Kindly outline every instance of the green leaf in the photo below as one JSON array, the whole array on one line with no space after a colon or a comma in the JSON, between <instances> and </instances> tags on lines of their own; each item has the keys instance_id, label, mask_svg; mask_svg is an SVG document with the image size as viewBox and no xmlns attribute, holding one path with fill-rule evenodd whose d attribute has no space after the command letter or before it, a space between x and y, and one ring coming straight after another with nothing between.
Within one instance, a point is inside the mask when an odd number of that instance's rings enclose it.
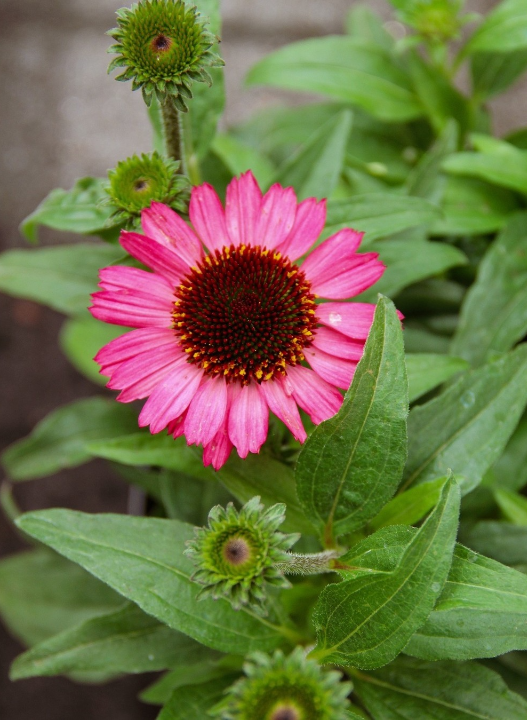
<instances>
[{"instance_id":1,"label":"green leaf","mask_svg":"<svg viewBox=\"0 0 527 720\"><path fill-rule=\"evenodd\" d=\"M20 227L21 232L30 242L38 242L38 227L42 225L57 230L72 232L80 234L92 234L104 229L112 212L111 208L100 205L101 200L107 197L104 191L105 180L97 178L86 177L78 180L71 190L54 189L22 223Z\"/></svg>"},{"instance_id":2,"label":"green leaf","mask_svg":"<svg viewBox=\"0 0 527 720\"><path fill-rule=\"evenodd\" d=\"M480 553L507 565L522 565L527 564L527 527L516 525L502 521L486 520L478 522L469 530L464 532L462 536L463 542L471 548Z\"/></svg>"},{"instance_id":3,"label":"green leaf","mask_svg":"<svg viewBox=\"0 0 527 720\"><path fill-rule=\"evenodd\" d=\"M460 500L460 493L456 481L450 478L444 485L439 502L427 520L409 541L400 560L393 569L366 572L359 570L356 577L325 587L313 614L318 643L314 653L322 661L367 669L379 667L393 660L403 649L412 635L425 621L433 607L444 585L450 568L457 530ZM339 559L341 564L352 563L353 549Z\"/></svg>"},{"instance_id":4,"label":"green leaf","mask_svg":"<svg viewBox=\"0 0 527 720\"><path fill-rule=\"evenodd\" d=\"M475 235L493 232L502 228L508 221L512 213L520 209L519 203L512 192L489 184L483 181L465 177L461 178L452 176L447 179L442 208L444 213L444 217L436 221L432 228L432 235Z\"/></svg>"},{"instance_id":5,"label":"green leaf","mask_svg":"<svg viewBox=\"0 0 527 720\"><path fill-rule=\"evenodd\" d=\"M190 685L178 688L163 709L157 720L201 720L208 715L207 711L220 701L224 695L225 690L237 679L238 675L228 675L197 685Z\"/></svg>"},{"instance_id":6,"label":"green leaf","mask_svg":"<svg viewBox=\"0 0 527 720\"><path fill-rule=\"evenodd\" d=\"M10 631L26 645L33 645L100 614L113 611L123 603L122 598L81 568L45 548L41 548L6 557L0 561L0 613Z\"/></svg>"},{"instance_id":7,"label":"green leaf","mask_svg":"<svg viewBox=\"0 0 527 720\"><path fill-rule=\"evenodd\" d=\"M410 120L422 116L423 110L411 86L408 76L400 67L396 58L375 44L342 36L333 36L306 40L289 45L267 56L249 71L247 79L249 85L263 84L287 89L321 94L336 100L345 101L359 106L375 117L387 121L399 121Z\"/></svg>"},{"instance_id":8,"label":"green leaf","mask_svg":"<svg viewBox=\"0 0 527 720\"><path fill-rule=\"evenodd\" d=\"M506 352L527 333L527 256L526 252L527 234L526 226L527 214L523 213L513 217L508 225L487 251L479 267L476 282L470 287L463 304L458 328L452 344L452 352L466 359L475 365L481 364L498 352Z\"/></svg>"},{"instance_id":9,"label":"green leaf","mask_svg":"<svg viewBox=\"0 0 527 720\"><path fill-rule=\"evenodd\" d=\"M367 247L369 251L378 252L381 260L386 266L384 274L374 286L360 295L360 301L374 302L377 294L381 293L393 298L404 288L417 282L443 273L450 268L467 264L467 258L457 247L441 242L430 242L422 240L387 240L376 242Z\"/></svg>"},{"instance_id":10,"label":"green leaf","mask_svg":"<svg viewBox=\"0 0 527 720\"><path fill-rule=\"evenodd\" d=\"M374 720L473 720L523 720L527 712L527 703L518 695L510 691L498 674L474 662L458 663L438 662L430 663L401 656L394 663L373 673L357 673L353 676L355 691Z\"/></svg>"},{"instance_id":11,"label":"green leaf","mask_svg":"<svg viewBox=\"0 0 527 720\"><path fill-rule=\"evenodd\" d=\"M425 623L416 633L405 648L405 653L427 660L462 660L500 655L509 651L527 649L527 579L526 575L474 552L457 544L449 576L441 596Z\"/></svg>"},{"instance_id":12,"label":"green leaf","mask_svg":"<svg viewBox=\"0 0 527 720\"><path fill-rule=\"evenodd\" d=\"M461 358L435 354L407 354L406 363L409 386L409 400L412 402L439 385L445 382L453 376L469 367L469 363Z\"/></svg>"},{"instance_id":13,"label":"green leaf","mask_svg":"<svg viewBox=\"0 0 527 720\"><path fill-rule=\"evenodd\" d=\"M87 399L73 402L54 411L37 424L30 435L8 447L2 455L2 462L10 478L15 481L28 480L47 476L64 468L77 466L91 459L92 455L87 448L88 443L98 438L107 438L129 432L137 428L137 417L132 408L101 397L94 397Z\"/></svg>"},{"instance_id":14,"label":"green leaf","mask_svg":"<svg viewBox=\"0 0 527 720\"><path fill-rule=\"evenodd\" d=\"M156 705L163 705L168 702L176 689L189 685L200 685L232 673L234 663L231 656L222 656L223 660L209 659L219 657L215 652L201 646L203 650L209 653L210 658L197 663L185 663L174 665L172 669L140 693L140 699L144 702ZM239 669L241 669L241 662L238 661Z\"/></svg>"},{"instance_id":15,"label":"green leaf","mask_svg":"<svg viewBox=\"0 0 527 720\"><path fill-rule=\"evenodd\" d=\"M275 173L275 169L272 163L262 154L255 149L249 146L244 144L231 135L219 134L215 138L212 147L213 151L221 160L235 177L248 170L252 170L259 184L263 189L270 185Z\"/></svg>"},{"instance_id":16,"label":"green leaf","mask_svg":"<svg viewBox=\"0 0 527 720\"><path fill-rule=\"evenodd\" d=\"M527 402L527 346L523 346L499 360L467 373L437 397L425 404L411 409L408 424L408 460L405 470L405 487L427 481L451 470L467 478L466 490L477 485L485 473L500 456L520 417Z\"/></svg>"},{"instance_id":17,"label":"green leaf","mask_svg":"<svg viewBox=\"0 0 527 720\"><path fill-rule=\"evenodd\" d=\"M483 23L472 36L463 50L464 54L479 52L490 52L507 53L527 47L527 9L524 0L506 0L498 5L486 18Z\"/></svg>"},{"instance_id":18,"label":"green leaf","mask_svg":"<svg viewBox=\"0 0 527 720\"><path fill-rule=\"evenodd\" d=\"M189 579L195 569L192 563L184 554L186 541L193 537L193 527L178 521L115 515L90 515L68 510L53 509L24 514L16 522L21 529L80 565L165 624L190 636L213 649L242 654L256 650L271 650L285 641L278 627L246 610L235 612L226 600L196 600L201 587Z\"/></svg>"},{"instance_id":19,"label":"green leaf","mask_svg":"<svg viewBox=\"0 0 527 720\"><path fill-rule=\"evenodd\" d=\"M447 477L443 477L412 488L396 496L384 506L382 510L368 524L371 529L375 531L383 527L395 525L413 525L420 521L424 516L434 508L438 501Z\"/></svg>"},{"instance_id":20,"label":"green leaf","mask_svg":"<svg viewBox=\"0 0 527 720\"><path fill-rule=\"evenodd\" d=\"M504 452L494 465L495 477L495 486L513 491L518 491L524 487L527 483L527 419L523 418L518 425L507 445Z\"/></svg>"},{"instance_id":21,"label":"green leaf","mask_svg":"<svg viewBox=\"0 0 527 720\"><path fill-rule=\"evenodd\" d=\"M188 637L168 628L130 603L115 611L89 619L40 643L17 658L12 665L10 676L12 680L38 676L50 676L71 673L102 673L106 674L135 673L167 669L177 664L197 662L212 652Z\"/></svg>"},{"instance_id":22,"label":"green leaf","mask_svg":"<svg viewBox=\"0 0 527 720\"><path fill-rule=\"evenodd\" d=\"M441 215L440 208L421 198L398 195L391 193L369 193L340 200L329 200L327 208L327 218L325 235L331 234L344 227L352 227L365 233L361 248L368 246L372 241L383 238L423 225L428 225L436 221Z\"/></svg>"},{"instance_id":23,"label":"green leaf","mask_svg":"<svg viewBox=\"0 0 527 720\"><path fill-rule=\"evenodd\" d=\"M27 250L10 250L0 255L0 290L16 297L27 298L46 305L57 311L69 314L77 314L85 311L90 304L90 296L97 288L97 278L99 269L115 262L124 256L122 249L110 245L91 243L80 243L73 245L67 245Z\"/></svg>"},{"instance_id":24,"label":"green leaf","mask_svg":"<svg viewBox=\"0 0 527 720\"><path fill-rule=\"evenodd\" d=\"M105 386L109 379L100 373L100 367L93 359L99 350L105 345L128 330L128 328L119 327L102 322L88 316L67 319L61 329L59 340L63 352L74 367L82 374L94 383Z\"/></svg>"},{"instance_id":25,"label":"green leaf","mask_svg":"<svg viewBox=\"0 0 527 720\"><path fill-rule=\"evenodd\" d=\"M520 77L527 67L527 50L523 49L510 53L476 53L471 59L471 70L473 90L477 98L488 99L504 91Z\"/></svg>"},{"instance_id":26,"label":"green leaf","mask_svg":"<svg viewBox=\"0 0 527 720\"><path fill-rule=\"evenodd\" d=\"M443 160L456 150L459 132L457 123L453 119L449 119L445 124L439 137L429 150L421 158L418 163L410 172L405 183L407 192L413 196L424 198L436 204L440 204L443 198L447 180L442 168Z\"/></svg>"},{"instance_id":27,"label":"green leaf","mask_svg":"<svg viewBox=\"0 0 527 720\"><path fill-rule=\"evenodd\" d=\"M527 498L517 493L499 488L494 490L495 499L506 520L518 526L527 526Z\"/></svg>"},{"instance_id":28,"label":"green leaf","mask_svg":"<svg viewBox=\"0 0 527 720\"><path fill-rule=\"evenodd\" d=\"M346 18L346 31L350 36L359 40L367 41L380 46L389 51L393 48L394 40L390 34L384 29L382 18L365 4L356 4L349 12Z\"/></svg>"},{"instance_id":29,"label":"green leaf","mask_svg":"<svg viewBox=\"0 0 527 720\"><path fill-rule=\"evenodd\" d=\"M363 355L341 409L336 416L316 427L301 451L296 470L298 496L306 514L331 543L332 538L359 528L375 515L395 491L400 480L406 456L406 420L408 409L408 393L401 325L392 302L380 297Z\"/></svg>"},{"instance_id":30,"label":"green leaf","mask_svg":"<svg viewBox=\"0 0 527 720\"><path fill-rule=\"evenodd\" d=\"M448 172L455 175L474 177L487 181L496 185L522 193L527 195L527 151L517 149L511 144L501 142L499 147L494 146L490 152L462 152L451 155L443 162L443 168Z\"/></svg>"},{"instance_id":31,"label":"green leaf","mask_svg":"<svg viewBox=\"0 0 527 720\"><path fill-rule=\"evenodd\" d=\"M300 200L309 197L325 198L329 197L336 186L340 177L343 164L348 137L352 121L352 115L350 111L344 110L324 124L283 166L279 168L273 180L285 186L293 186Z\"/></svg>"}]
</instances>

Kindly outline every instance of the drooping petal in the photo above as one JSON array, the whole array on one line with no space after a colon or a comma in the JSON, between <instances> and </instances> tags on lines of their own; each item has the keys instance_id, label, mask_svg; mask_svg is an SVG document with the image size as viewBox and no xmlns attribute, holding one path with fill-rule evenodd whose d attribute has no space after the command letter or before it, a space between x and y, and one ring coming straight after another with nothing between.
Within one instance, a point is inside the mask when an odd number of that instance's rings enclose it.
<instances>
[{"instance_id":1,"label":"drooping petal","mask_svg":"<svg viewBox=\"0 0 527 720\"><path fill-rule=\"evenodd\" d=\"M229 437L227 426L227 422L224 422L211 442L204 447L203 452L203 462L204 466L208 466L212 464L213 468L217 471L225 464L229 457L234 446Z\"/></svg>"},{"instance_id":2,"label":"drooping petal","mask_svg":"<svg viewBox=\"0 0 527 720\"><path fill-rule=\"evenodd\" d=\"M278 184L274 184L263 197L261 207L256 226L255 242L264 248L275 249L287 238L293 226L297 209L296 196L293 188L283 188Z\"/></svg>"},{"instance_id":3,"label":"drooping petal","mask_svg":"<svg viewBox=\"0 0 527 720\"><path fill-rule=\"evenodd\" d=\"M187 410L174 420L170 421L167 426L167 430L168 434L173 436L174 439L176 439L184 434L184 426L185 420L188 412L188 408Z\"/></svg>"},{"instance_id":4,"label":"drooping petal","mask_svg":"<svg viewBox=\"0 0 527 720\"><path fill-rule=\"evenodd\" d=\"M234 399L230 408L228 423L228 430L230 439L236 448L240 457L245 458L249 452L258 453L267 436L268 428L268 407L257 384L252 383L244 386Z\"/></svg>"},{"instance_id":5,"label":"drooping petal","mask_svg":"<svg viewBox=\"0 0 527 720\"><path fill-rule=\"evenodd\" d=\"M107 386L111 389L118 389L122 391L118 398L122 402L129 402L147 397L163 379L167 375L179 364L186 362L186 356L181 351L177 343L173 343L154 348L138 354L134 357L122 363L114 372L110 381Z\"/></svg>"},{"instance_id":6,"label":"drooping petal","mask_svg":"<svg viewBox=\"0 0 527 720\"><path fill-rule=\"evenodd\" d=\"M343 398L340 392L311 369L299 365L287 368L287 379L292 388L293 398L298 404L310 417L315 424L319 424L336 414L342 405Z\"/></svg>"},{"instance_id":7,"label":"drooping petal","mask_svg":"<svg viewBox=\"0 0 527 720\"><path fill-rule=\"evenodd\" d=\"M185 262L169 247L161 244L150 238L137 233L122 231L120 238L120 242L123 248L131 255L138 260L176 285L189 272L189 265Z\"/></svg>"},{"instance_id":8,"label":"drooping petal","mask_svg":"<svg viewBox=\"0 0 527 720\"><path fill-rule=\"evenodd\" d=\"M348 228L344 228L325 240L311 252L302 265L302 269L311 281L317 280L323 281L328 277L332 277L335 266L342 268L346 267L349 261L354 262L356 252L360 245L364 234Z\"/></svg>"},{"instance_id":9,"label":"drooping petal","mask_svg":"<svg viewBox=\"0 0 527 720\"><path fill-rule=\"evenodd\" d=\"M327 302L316 306L316 315L319 322L330 327L351 338L359 340L366 340L372 324L375 311L375 305L368 303Z\"/></svg>"},{"instance_id":10,"label":"drooping petal","mask_svg":"<svg viewBox=\"0 0 527 720\"><path fill-rule=\"evenodd\" d=\"M193 398L188 409L185 422L184 433L189 444L206 444L210 443L224 422L227 410L227 383L223 377L210 378L206 377Z\"/></svg>"},{"instance_id":11,"label":"drooping petal","mask_svg":"<svg viewBox=\"0 0 527 720\"><path fill-rule=\"evenodd\" d=\"M169 329L151 328L141 328L127 333L113 340L102 348L97 354L94 359L101 367L102 374L110 376L120 364L134 357L138 354L149 350L174 343L175 339L173 330Z\"/></svg>"},{"instance_id":12,"label":"drooping petal","mask_svg":"<svg viewBox=\"0 0 527 720\"><path fill-rule=\"evenodd\" d=\"M307 361L318 375L331 384L337 387L347 390L351 384L355 371L357 363L330 355L311 346L303 351Z\"/></svg>"},{"instance_id":13,"label":"drooping petal","mask_svg":"<svg viewBox=\"0 0 527 720\"><path fill-rule=\"evenodd\" d=\"M327 327L319 327L314 334L312 343L314 347L324 352L342 359L358 362L361 358L364 351L364 342L353 340L348 338L339 332Z\"/></svg>"},{"instance_id":14,"label":"drooping petal","mask_svg":"<svg viewBox=\"0 0 527 720\"><path fill-rule=\"evenodd\" d=\"M307 435L303 426L298 410L297 404L291 395L287 393L283 386L281 379L279 378L267 382L263 382L260 386L260 391L263 395L270 409L289 429L292 433L295 439L303 443L306 439Z\"/></svg>"},{"instance_id":15,"label":"drooping petal","mask_svg":"<svg viewBox=\"0 0 527 720\"><path fill-rule=\"evenodd\" d=\"M149 425L152 433L157 433L164 429L170 421L176 418L186 410L199 386L204 370L186 362L178 364L155 388L143 408L139 416L139 425L143 427Z\"/></svg>"},{"instance_id":16,"label":"drooping petal","mask_svg":"<svg viewBox=\"0 0 527 720\"><path fill-rule=\"evenodd\" d=\"M164 246L173 250L187 266L194 266L203 256L203 248L197 236L178 214L164 204L157 202L153 202L150 207L143 210L141 216L141 223L145 234Z\"/></svg>"},{"instance_id":17,"label":"drooping petal","mask_svg":"<svg viewBox=\"0 0 527 720\"><path fill-rule=\"evenodd\" d=\"M283 255L288 257L292 261L296 260L309 251L321 233L324 227L326 219L326 201L324 200L317 202L316 198L308 198L300 203L297 209L294 223L290 233L284 241L278 248Z\"/></svg>"},{"instance_id":18,"label":"drooping petal","mask_svg":"<svg viewBox=\"0 0 527 720\"><path fill-rule=\"evenodd\" d=\"M228 236L224 209L218 196L211 184L205 184L192 189L189 211L190 221L204 244L211 251L220 250L225 246L229 246L231 241Z\"/></svg>"},{"instance_id":19,"label":"drooping petal","mask_svg":"<svg viewBox=\"0 0 527 720\"><path fill-rule=\"evenodd\" d=\"M370 287L383 275L385 268L384 264L378 260L378 253L356 254L354 263L350 261L344 265L336 266L331 271L327 271L324 278L310 276L312 292L322 297L333 299L341 299L354 297Z\"/></svg>"},{"instance_id":20,"label":"drooping petal","mask_svg":"<svg viewBox=\"0 0 527 720\"><path fill-rule=\"evenodd\" d=\"M260 211L262 196L260 189L252 173L249 171L234 179L228 185L226 193L226 205L225 209L227 229L231 243L237 246L243 244L255 244L256 230L256 225Z\"/></svg>"},{"instance_id":21,"label":"drooping petal","mask_svg":"<svg viewBox=\"0 0 527 720\"><path fill-rule=\"evenodd\" d=\"M139 328L146 327L170 327L172 323L171 313L172 309L172 300L164 298L160 298L141 291L123 290L116 292L104 291L92 293L92 305L89 309L94 317L105 322L123 326Z\"/></svg>"}]
</instances>

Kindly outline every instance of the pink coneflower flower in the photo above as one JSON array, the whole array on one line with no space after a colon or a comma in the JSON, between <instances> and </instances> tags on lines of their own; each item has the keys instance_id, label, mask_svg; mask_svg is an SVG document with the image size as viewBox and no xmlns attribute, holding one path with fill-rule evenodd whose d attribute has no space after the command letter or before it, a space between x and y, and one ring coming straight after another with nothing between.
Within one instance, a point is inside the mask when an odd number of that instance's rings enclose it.
<instances>
[{"instance_id":1,"label":"pink coneflower flower","mask_svg":"<svg viewBox=\"0 0 527 720\"><path fill-rule=\"evenodd\" d=\"M269 410L281 419L300 443L307 439L298 408L302 408L316 425L334 415L343 403L340 390L349 388L373 319L374 305L362 303L335 302L315 303L316 297L344 301L362 292L378 280L385 270L376 253L357 254L363 233L344 228L321 243L300 266L295 262L311 248L325 226L326 204L311 197L298 204L293 189L274 185L263 196L252 173L248 172L228 185L225 210L213 188L207 184L192 189L189 213L193 229L165 205L156 202L142 213L143 234L122 231L120 242L124 249L154 272L123 266L106 267L100 273L102 291L93 294L92 315L105 322L138 328L110 342L95 356L103 374L110 377L109 388L122 390L117 399L124 402L147 398L138 420L155 434L167 428L174 437L185 435L188 444L202 444L205 464L218 469L225 463L234 445L241 457L259 451L267 436Z\"/></svg>"}]
</instances>

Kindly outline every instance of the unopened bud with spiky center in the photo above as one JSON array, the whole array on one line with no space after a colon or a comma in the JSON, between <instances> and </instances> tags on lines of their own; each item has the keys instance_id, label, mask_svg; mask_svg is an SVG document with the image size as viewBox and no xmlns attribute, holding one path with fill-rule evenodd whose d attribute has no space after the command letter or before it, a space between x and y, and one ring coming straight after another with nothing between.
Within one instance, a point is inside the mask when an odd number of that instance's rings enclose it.
<instances>
[{"instance_id":1,"label":"unopened bud with spiky center","mask_svg":"<svg viewBox=\"0 0 527 720\"><path fill-rule=\"evenodd\" d=\"M299 534L284 534L277 530L285 518L285 505L277 504L265 510L258 497L254 497L238 512L231 502L225 509L218 505L209 512L209 528L195 528L195 539L188 542L186 553L193 561L197 568L192 579L204 586L199 597L211 596L216 599L222 597L228 599L236 610L246 605L261 614L265 614L266 586L289 587L289 583L274 565L287 561L287 551L299 538Z\"/></svg>"},{"instance_id":2,"label":"unopened bud with spiky center","mask_svg":"<svg viewBox=\"0 0 527 720\"><path fill-rule=\"evenodd\" d=\"M115 79L124 81L133 80L132 90L141 88L145 101L149 106L154 92L163 104L169 96L180 111L187 111L186 100L192 97L191 86L193 81L212 83L206 68L223 66L223 60L210 50L217 39L205 29L205 23L194 6L188 6L181 0L143 0L129 8L123 8L117 12L118 26L108 32L116 42L108 51L118 55L109 65L109 72L116 68L124 68L124 72Z\"/></svg>"},{"instance_id":3,"label":"unopened bud with spiky center","mask_svg":"<svg viewBox=\"0 0 527 720\"><path fill-rule=\"evenodd\" d=\"M177 173L179 163L169 158L164 158L156 152L148 155L144 154L139 157L135 155L120 162L108 174L109 183L106 189L108 197L104 203L113 207L114 211L110 219L111 224L122 224L130 229L137 224L142 210L148 207L154 201L163 203L182 213L187 212L190 187L188 180Z\"/></svg>"},{"instance_id":4,"label":"unopened bud with spiky center","mask_svg":"<svg viewBox=\"0 0 527 720\"><path fill-rule=\"evenodd\" d=\"M352 688L351 682L343 682L341 673L321 668L316 662L305 658L302 648L296 648L290 656L286 657L279 650L271 657L261 653L255 653L249 657L244 667L246 677L235 683L228 692L228 696L208 713L223 720L346 720L349 706L347 698Z\"/></svg>"}]
</instances>

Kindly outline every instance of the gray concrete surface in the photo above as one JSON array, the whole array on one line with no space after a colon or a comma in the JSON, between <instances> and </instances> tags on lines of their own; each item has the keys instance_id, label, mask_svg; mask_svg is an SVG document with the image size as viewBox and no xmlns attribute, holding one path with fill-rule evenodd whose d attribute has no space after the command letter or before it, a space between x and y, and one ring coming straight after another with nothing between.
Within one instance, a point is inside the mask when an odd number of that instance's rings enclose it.
<instances>
[{"instance_id":1,"label":"gray concrete surface","mask_svg":"<svg viewBox=\"0 0 527 720\"><path fill-rule=\"evenodd\" d=\"M0 248L25 246L17 231L18 224L54 186L69 187L79 175L102 175L124 156L150 149L150 132L140 95L105 74L109 59L106 50L111 41L103 33L114 24L114 10L120 5L113 0L0 0ZM57 406L96 391L70 367L58 349L56 339L62 320L59 315L31 303L0 296L0 449L29 432L35 423ZM293 96L267 89L242 89L243 77L250 66L269 51L293 40L340 31L351 0L222 0L224 23L222 51L226 61L227 101L225 123L236 123L263 106L286 101ZM133 695L145 680L127 679L103 689L77 687L63 680L47 679L10 685L6 678L9 661L21 650L0 628L0 717L4 720L136 720L156 717L155 711L136 702ZM126 512L126 487L101 464L95 463L17 488L17 496L24 509L63 505L90 511ZM500 133L527 123L527 82L523 82L503 96L495 106L496 127ZM0 556L21 548L21 542L0 515ZM480 11L497 3L486 0L473 0L468 6ZM382 0L370 0L370 6L389 16L388 4ZM64 237L50 232L42 234L45 242L64 241Z\"/></svg>"}]
</instances>

